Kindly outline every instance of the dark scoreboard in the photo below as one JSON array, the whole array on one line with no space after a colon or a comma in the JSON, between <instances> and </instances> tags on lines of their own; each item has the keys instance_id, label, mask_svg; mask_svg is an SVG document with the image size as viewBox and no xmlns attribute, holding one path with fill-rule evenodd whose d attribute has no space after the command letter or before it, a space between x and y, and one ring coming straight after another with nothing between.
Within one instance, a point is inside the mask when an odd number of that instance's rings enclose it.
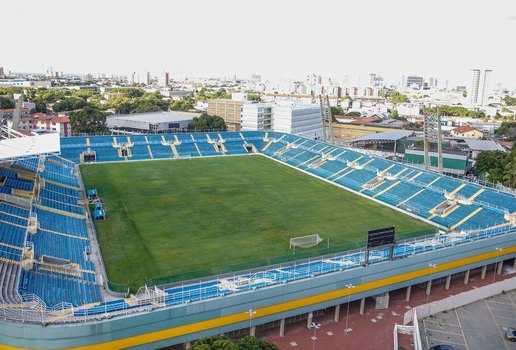
<instances>
[{"instance_id":1,"label":"dark scoreboard","mask_svg":"<svg viewBox=\"0 0 516 350\"><path fill-rule=\"evenodd\" d=\"M389 227L370 231L368 231L367 248L371 248L393 244L395 243L395 227Z\"/></svg>"}]
</instances>

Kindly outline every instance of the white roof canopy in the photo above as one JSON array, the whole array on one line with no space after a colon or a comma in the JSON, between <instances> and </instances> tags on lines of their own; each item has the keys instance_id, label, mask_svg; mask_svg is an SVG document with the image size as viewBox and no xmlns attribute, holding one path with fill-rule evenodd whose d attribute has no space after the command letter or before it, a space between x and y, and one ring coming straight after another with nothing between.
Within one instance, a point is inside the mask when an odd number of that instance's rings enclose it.
<instances>
[{"instance_id":1,"label":"white roof canopy","mask_svg":"<svg viewBox=\"0 0 516 350\"><path fill-rule=\"evenodd\" d=\"M31 136L11 138L0 140L0 161L9 160L25 157L35 156L45 154L54 154L60 152L60 137L59 133L51 133L45 134Z\"/></svg>"}]
</instances>

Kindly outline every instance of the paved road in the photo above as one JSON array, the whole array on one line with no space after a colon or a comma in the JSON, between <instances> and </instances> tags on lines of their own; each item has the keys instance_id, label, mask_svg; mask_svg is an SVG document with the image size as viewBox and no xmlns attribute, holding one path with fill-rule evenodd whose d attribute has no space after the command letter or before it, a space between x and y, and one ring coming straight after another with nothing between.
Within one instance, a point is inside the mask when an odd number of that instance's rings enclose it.
<instances>
[{"instance_id":1,"label":"paved road","mask_svg":"<svg viewBox=\"0 0 516 350\"><path fill-rule=\"evenodd\" d=\"M512 291L461 307L434 315L420 321L420 326L423 345L427 348L439 344L451 344L458 350L483 350L487 349L516 350L516 342L510 342L505 337L505 331L516 329L516 289Z\"/></svg>"}]
</instances>

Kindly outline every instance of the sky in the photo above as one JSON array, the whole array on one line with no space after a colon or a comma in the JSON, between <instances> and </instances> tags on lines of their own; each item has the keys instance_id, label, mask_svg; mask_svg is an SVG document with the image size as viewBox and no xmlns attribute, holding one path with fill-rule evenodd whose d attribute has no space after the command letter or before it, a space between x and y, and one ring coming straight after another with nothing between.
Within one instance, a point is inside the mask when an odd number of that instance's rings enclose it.
<instances>
[{"instance_id":1,"label":"sky","mask_svg":"<svg viewBox=\"0 0 516 350\"><path fill-rule=\"evenodd\" d=\"M493 69L493 83L499 82L505 87L516 88L516 0L370 0L366 1L334 0L268 0L256 1L234 0L123 0L4 0L0 6L0 25L3 34L0 49L0 66L15 72L45 72L48 67L67 73L93 73L124 74L147 71L156 75L168 70L172 78L194 77L234 77L245 78L256 72L266 79L303 79L309 73L354 81L367 81L369 73L381 73L389 83L400 82L403 75L413 74L436 78L442 83L449 79L450 86L470 84L472 68Z\"/></svg>"}]
</instances>

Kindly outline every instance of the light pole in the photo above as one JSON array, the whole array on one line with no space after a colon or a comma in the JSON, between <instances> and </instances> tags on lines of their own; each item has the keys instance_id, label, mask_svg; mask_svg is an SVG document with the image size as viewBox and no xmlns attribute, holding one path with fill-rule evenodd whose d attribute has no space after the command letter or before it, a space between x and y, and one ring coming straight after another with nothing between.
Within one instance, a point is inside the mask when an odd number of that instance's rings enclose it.
<instances>
[{"instance_id":1,"label":"light pole","mask_svg":"<svg viewBox=\"0 0 516 350\"><path fill-rule=\"evenodd\" d=\"M495 249L497 252L495 263L493 277L493 283L495 283L496 276L497 272L499 256L501 251L502 251L502 248L495 247Z\"/></svg>"},{"instance_id":2,"label":"light pole","mask_svg":"<svg viewBox=\"0 0 516 350\"><path fill-rule=\"evenodd\" d=\"M349 331L350 331L348 327L349 310L350 304L350 299L351 289L354 288L355 288L355 286L351 284L347 284L346 286L348 289L348 295L347 306L347 310L345 326L345 330L344 331L346 336Z\"/></svg>"},{"instance_id":3,"label":"light pole","mask_svg":"<svg viewBox=\"0 0 516 350\"><path fill-rule=\"evenodd\" d=\"M313 342L313 346L312 349L315 350L315 343L317 338L316 337L316 332L321 326L322 325L314 322L312 322L310 326L310 327L314 329L314 333L312 338Z\"/></svg>"},{"instance_id":4,"label":"light pole","mask_svg":"<svg viewBox=\"0 0 516 350\"><path fill-rule=\"evenodd\" d=\"M249 317L249 321L250 335L253 336L255 336L254 335L252 331L252 318L256 313L256 311L251 308L249 310L245 312Z\"/></svg>"}]
</instances>

